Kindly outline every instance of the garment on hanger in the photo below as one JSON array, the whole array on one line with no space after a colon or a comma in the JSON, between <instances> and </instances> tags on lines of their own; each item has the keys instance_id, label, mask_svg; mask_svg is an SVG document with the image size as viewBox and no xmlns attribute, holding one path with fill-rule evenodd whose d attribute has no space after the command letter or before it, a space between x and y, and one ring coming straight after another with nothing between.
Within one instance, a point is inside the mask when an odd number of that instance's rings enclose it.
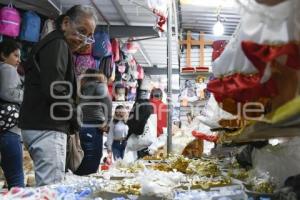
<instances>
[{"instance_id":1,"label":"garment on hanger","mask_svg":"<svg viewBox=\"0 0 300 200\"><path fill-rule=\"evenodd\" d=\"M299 1L293 0L286 0L288 1L272 6L267 6L250 1L247 5L241 4L245 11L242 17L244 22L242 25L242 30L248 37L241 43L243 51L250 61L259 69L264 69L269 64L276 62L283 66L290 67L299 70L300 68L300 44L299 46L300 38L300 15L298 11L300 9L300 5Z\"/></svg>"}]
</instances>

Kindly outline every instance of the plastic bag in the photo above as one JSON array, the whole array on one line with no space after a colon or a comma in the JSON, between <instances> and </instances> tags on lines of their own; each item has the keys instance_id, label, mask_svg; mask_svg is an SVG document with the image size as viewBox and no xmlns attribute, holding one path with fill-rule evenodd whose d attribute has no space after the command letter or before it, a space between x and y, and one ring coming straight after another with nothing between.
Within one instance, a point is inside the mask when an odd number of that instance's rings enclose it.
<instances>
[{"instance_id":1,"label":"plastic bag","mask_svg":"<svg viewBox=\"0 0 300 200\"><path fill-rule=\"evenodd\" d=\"M127 145L125 149L123 161L127 163L131 163L137 160L138 159L137 152L138 151L132 151L127 148Z\"/></svg>"},{"instance_id":2,"label":"plastic bag","mask_svg":"<svg viewBox=\"0 0 300 200\"><path fill-rule=\"evenodd\" d=\"M143 195L160 197L167 198L171 199L170 198L172 194L173 188L180 185L180 182L184 180L184 177L182 173L178 172L164 172L153 170L144 170L143 172L139 174L138 178L137 178L141 185L141 194Z\"/></svg>"},{"instance_id":3,"label":"plastic bag","mask_svg":"<svg viewBox=\"0 0 300 200\"><path fill-rule=\"evenodd\" d=\"M255 169L255 172L261 174L261 172L269 173L270 177L276 177L279 184L279 186L283 186L285 180L289 177L295 175L300 174L300 153L299 155L300 147L300 137L295 137L297 138L292 138L288 141L275 146L269 145L261 149L254 149L252 153L252 161L253 169Z\"/></svg>"},{"instance_id":4,"label":"plastic bag","mask_svg":"<svg viewBox=\"0 0 300 200\"><path fill-rule=\"evenodd\" d=\"M152 144L148 147L150 155L153 155L157 150L158 152L158 149L165 146L167 141L167 134L165 133L161 135L157 138L156 139Z\"/></svg>"},{"instance_id":5,"label":"plastic bag","mask_svg":"<svg viewBox=\"0 0 300 200\"><path fill-rule=\"evenodd\" d=\"M183 151L188 144L194 140L194 137L191 136L189 137L182 135L182 136L178 137L180 136L174 137L172 139L172 154L178 154L178 155L182 154Z\"/></svg>"},{"instance_id":6,"label":"plastic bag","mask_svg":"<svg viewBox=\"0 0 300 200\"><path fill-rule=\"evenodd\" d=\"M157 117L155 114L151 114L147 121L147 122L144 129L144 133L141 135L139 135L131 134L128 139L126 148L128 148L128 150L134 151L138 151L148 147L154 142L156 141L157 133Z\"/></svg>"},{"instance_id":7,"label":"plastic bag","mask_svg":"<svg viewBox=\"0 0 300 200\"><path fill-rule=\"evenodd\" d=\"M123 45L122 50L124 52L130 54L135 54L138 50L140 47L138 43L136 42L128 41Z\"/></svg>"},{"instance_id":8,"label":"plastic bag","mask_svg":"<svg viewBox=\"0 0 300 200\"><path fill-rule=\"evenodd\" d=\"M167 17L168 2L170 1L167 0L148 0L148 6L153 12L158 14L164 17Z\"/></svg>"},{"instance_id":9,"label":"plastic bag","mask_svg":"<svg viewBox=\"0 0 300 200\"><path fill-rule=\"evenodd\" d=\"M204 109L202 110L201 115L196 118L203 123L211 128L216 128L220 127L219 123L217 122L220 121L222 119L235 119L235 116L221 109L215 99L213 95L211 95Z\"/></svg>"}]
</instances>

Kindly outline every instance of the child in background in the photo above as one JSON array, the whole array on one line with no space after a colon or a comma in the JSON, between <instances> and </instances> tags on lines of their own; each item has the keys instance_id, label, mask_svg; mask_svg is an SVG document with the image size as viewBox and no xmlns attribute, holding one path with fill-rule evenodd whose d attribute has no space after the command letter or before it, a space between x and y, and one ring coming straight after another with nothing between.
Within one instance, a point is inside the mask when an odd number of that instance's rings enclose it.
<instances>
[{"instance_id":1,"label":"child in background","mask_svg":"<svg viewBox=\"0 0 300 200\"><path fill-rule=\"evenodd\" d=\"M86 77L82 78L81 89L81 94L86 97L80 99L80 103L88 103L80 109L82 109L82 125L80 129L80 139L82 148L84 152L84 157L81 164L75 174L80 175L86 175L96 173L98 169L102 155L103 147L103 133L110 122L111 118L112 106L112 102L108 90L107 86L107 82L105 76L94 69L87 69L85 73ZM89 103L93 103L91 105L87 105Z\"/></svg>"},{"instance_id":2,"label":"child in background","mask_svg":"<svg viewBox=\"0 0 300 200\"><path fill-rule=\"evenodd\" d=\"M126 145L126 140L128 132L128 127L125 120L126 120L127 112L125 107L121 105L118 105L115 110L115 113L114 118L110 125L110 128L107 140L108 152L109 156L107 157L111 157L111 154L113 154L114 160L121 159L123 159Z\"/></svg>"}]
</instances>

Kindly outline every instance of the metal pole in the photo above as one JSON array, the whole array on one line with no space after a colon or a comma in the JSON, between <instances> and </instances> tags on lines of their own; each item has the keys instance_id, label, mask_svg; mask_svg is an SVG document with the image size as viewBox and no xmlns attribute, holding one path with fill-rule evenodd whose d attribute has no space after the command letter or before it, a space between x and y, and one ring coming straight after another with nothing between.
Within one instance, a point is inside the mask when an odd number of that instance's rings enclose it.
<instances>
[{"instance_id":1,"label":"metal pole","mask_svg":"<svg viewBox=\"0 0 300 200\"><path fill-rule=\"evenodd\" d=\"M167 150L168 156L172 151L172 107L172 82L172 5L171 1L170 1L168 9L168 24L167 41L167 67L168 69L167 76L168 82L167 80L167 85L168 105L168 129L167 134L168 132L167 139Z\"/></svg>"}]
</instances>

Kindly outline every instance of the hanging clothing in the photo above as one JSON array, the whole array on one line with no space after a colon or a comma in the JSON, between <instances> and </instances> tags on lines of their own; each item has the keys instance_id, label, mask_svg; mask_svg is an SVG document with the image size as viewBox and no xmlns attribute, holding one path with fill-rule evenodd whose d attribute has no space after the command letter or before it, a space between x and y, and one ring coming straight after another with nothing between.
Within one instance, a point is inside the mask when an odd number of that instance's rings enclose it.
<instances>
[{"instance_id":1,"label":"hanging clothing","mask_svg":"<svg viewBox=\"0 0 300 200\"><path fill-rule=\"evenodd\" d=\"M167 126L167 117L168 109L167 105L162 102L162 100L155 98L153 98L149 101L152 103L154 111L154 115L155 113L157 116L157 137L159 137L162 133L163 135L163 128L166 128Z\"/></svg>"}]
</instances>

